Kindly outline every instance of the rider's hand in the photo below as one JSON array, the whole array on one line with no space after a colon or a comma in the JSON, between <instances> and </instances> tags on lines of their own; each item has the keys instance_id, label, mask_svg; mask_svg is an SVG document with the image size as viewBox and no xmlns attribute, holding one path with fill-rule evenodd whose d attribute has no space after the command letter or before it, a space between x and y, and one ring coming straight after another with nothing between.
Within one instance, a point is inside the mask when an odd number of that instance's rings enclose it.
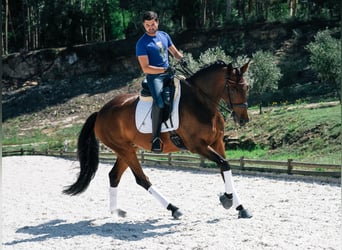
<instances>
[{"instance_id":1,"label":"rider's hand","mask_svg":"<svg viewBox=\"0 0 342 250\"><path fill-rule=\"evenodd\" d=\"M180 64L183 68L188 66L188 65L184 57L182 59L181 58L179 62Z\"/></svg>"},{"instance_id":2,"label":"rider's hand","mask_svg":"<svg viewBox=\"0 0 342 250\"><path fill-rule=\"evenodd\" d=\"M169 74L171 76L175 75L176 72L175 69L170 66L169 67L165 69L165 73Z\"/></svg>"}]
</instances>

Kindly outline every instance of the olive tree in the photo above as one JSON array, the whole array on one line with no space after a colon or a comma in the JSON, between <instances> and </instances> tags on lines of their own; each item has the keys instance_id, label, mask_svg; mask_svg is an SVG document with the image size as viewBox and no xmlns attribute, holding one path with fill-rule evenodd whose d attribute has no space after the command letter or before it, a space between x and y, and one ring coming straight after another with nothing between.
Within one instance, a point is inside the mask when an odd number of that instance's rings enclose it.
<instances>
[{"instance_id":1,"label":"olive tree","mask_svg":"<svg viewBox=\"0 0 342 250\"><path fill-rule=\"evenodd\" d=\"M221 60L228 64L228 63L232 62L232 58L228 55L226 53L220 46L216 47L210 48L200 53L199 57L196 59L193 57L191 53L189 53L181 51L182 52L187 63L188 67L193 73L199 70L203 67L218 60ZM168 58L170 59L171 65L176 65L176 60L172 57Z\"/></svg>"},{"instance_id":2,"label":"olive tree","mask_svg":"<svg viewBox=\"0 0 342 250\"><path fill-rule=\"evenodd\" d=\"M328 30L320 31L316 34L313 42L309 43L306 48L310 53L310 59L311 67L317 72L320 79L323 84L332 84L341 102L340 86L341 78L341 42L337 39L332 37L332 31Z\"/></svg>"},{"instance_id":3,"label":"olive tree","mask_svg":"<svg viewBox=\"0 0 342 250\"><path fill-rule=\"evenodd\" d=\"M275 56L271 52L267 51L256 51L252 56L252 64L249 69L249 83L251 87L251 90L255 95L259 103L260 115L262 112L262 95L266 92L272 91L278 88L278 82L282 76L280 69L277 65Z\"/></svg>"}]
</instances>

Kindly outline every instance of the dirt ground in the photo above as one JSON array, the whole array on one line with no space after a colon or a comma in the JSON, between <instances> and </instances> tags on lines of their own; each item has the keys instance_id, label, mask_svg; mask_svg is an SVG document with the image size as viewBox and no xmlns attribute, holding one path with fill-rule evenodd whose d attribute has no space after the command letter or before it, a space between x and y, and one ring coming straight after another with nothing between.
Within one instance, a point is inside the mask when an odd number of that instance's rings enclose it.
<instances>
[{"instance_id":1,"label":"dirt ground","mask_svg":"<svg viewBox=\"0 0 342 250\"><path fill-rule=\"evenodd\" d=\"M109 213L108 186L108 175L111 165L100 164L98 172L87 190L81 195L72 197L61 194L64 186L69 185L74 181L78 172L78 162L52 157L30 156L3 157L3 184L2 189L3 233L2 246L4 250L36 249L40 250L59 249L156 249L269 249L341 249L341 190L339 185L324 182L255 176L235 175L235 184L243 204L255 215L250 219L238 219L236 211L223 209L217 195L225 189L219 173L200 171L145 167L144 170L152 182L170 201L181 209L184 215L180 220L174 220L169 212L162 208L158 202L147 192L136 184L133 176L129 170L124 175L119 187L119 207L127 211L127 217L119 218Z\"/></svg>"}]
</instances>

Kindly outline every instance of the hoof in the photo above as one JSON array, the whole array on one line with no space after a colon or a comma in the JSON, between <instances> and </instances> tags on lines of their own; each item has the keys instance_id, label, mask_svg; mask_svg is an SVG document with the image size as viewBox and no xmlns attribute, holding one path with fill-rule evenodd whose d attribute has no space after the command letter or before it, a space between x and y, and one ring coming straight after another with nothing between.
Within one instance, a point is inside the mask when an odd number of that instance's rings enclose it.
<instances>
[{"instance_id":1,"label":"hoof","mask_svg":"<svg viewBox=\"0 0 342 250\"><path fill-rule=\"evenodd\" d=\"M172 212L172 216L174 219L178 219L183 215L181 211L180 212L179 208L171 204L169 204L167 208L169 210Z\"/></svg>"},{"instance_id":2,"label":"hoof","mask_svg":"<svg viewBox=\"0 0 342 250\"><path fill-rule=\"evenodd\" d=\"M177 210L172 212L172 215L174 219L179 219L183 214L178 208Z\"/></svg>"},{"instance_id":3,"label":"hoof","mask_svg":"<svg viewBox=\"0 0 342 250\"><path fill-rule=\"evenodd\" d=\"M247 209L243 209L241 210L240 210L238 214L238 218L251 218L253 216Z\"/></svg>"},{"instance_id":4,"label":"hoof","mask_svg":"<svg viewBox=\"0 0 342 250\"><path fill-rule=\"evenodd\" d=\"M118 217L122 217L122 218L126 217L127 213L126 211L120 209L116 209L112 211L111 212L111 213L117 215Z\"/></svg>"},{"instance_id":5,"label":"hoof","mask_svg":"<svg viewBox=\"0 0 342 250\"><path fill-rule=\"evenodd\" d=\"M220 195L219 199L222 205L225 209L230 209L232 207L233 203L233 198L229 198L228 196L229 195L225 193L221 195Z\"/></svg>"}]
</instances>

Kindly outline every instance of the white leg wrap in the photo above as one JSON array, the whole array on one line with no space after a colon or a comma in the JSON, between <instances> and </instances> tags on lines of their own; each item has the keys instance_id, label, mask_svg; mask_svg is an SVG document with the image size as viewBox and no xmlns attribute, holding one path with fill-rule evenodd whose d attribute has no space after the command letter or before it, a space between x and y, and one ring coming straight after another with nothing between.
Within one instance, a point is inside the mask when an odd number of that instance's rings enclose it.
<instances>
[{"instance_id":1,"label":"white leg wrap","mask_svg":"<svg viewBox=\"0 0 342 250\"><path fill-rule=\"evenodd\" d=\"M110 202L109 207L110 205L110 211L112 212L116 211L118 207L117 204L117 196L118 188L110 187L109 190L109 198Z\"/></svg>"},{"instance_id":2,"label":"white leg wrap","mask_svg":"<svg viewBox=\"0 0 342 250\"><path fill-rule=\"evenodd\" d=\"M233 193L235 189L234 186L232 176L231 170L228 170L223 172L225 184L225 190L227 194L229 194Z\"/></svg>"},{"instance_id":3,"label":"white leg wrap","mask_svg":"<svg viewBox=\"0 0 342 250\"><path fill-rule=\"evenodd\" d=\"M152 196L158 200L164 208L167 208L170 203L166 200L166 199L157 189L152 186L148 189L148 191L151 195L152 193Z\"/></svg>"},{"instance_id":4,"label":"white leg wrap","mask_svg":"<svg viewBox=\"0 0 342 250\"><path fill-rule=\"evenodd\" d=\"M236 208L240 205L241 205L240 199L238 194L237 194L236 190L234 190L233 195L233 207Z\"/></svg>"},{"instance_id":5,"label":"white leg wrap","mask_svg":"<svg viewBox=\"0 0 342 250\"><path fill-rule=\"evenodd\" d=\"M235 208L241 205L240 199L235 189L233 181L232 174L231 170L228 170L223 172L225 184L225 192L228 194L233 194L233 205Z\"/></svg>"}]
</instances>

